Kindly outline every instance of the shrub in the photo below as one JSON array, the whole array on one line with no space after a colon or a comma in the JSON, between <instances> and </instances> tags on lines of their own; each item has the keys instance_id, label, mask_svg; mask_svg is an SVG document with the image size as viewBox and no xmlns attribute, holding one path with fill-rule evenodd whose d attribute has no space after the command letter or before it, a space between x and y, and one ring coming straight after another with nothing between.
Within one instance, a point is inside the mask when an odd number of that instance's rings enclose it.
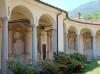
<instances>
[{"instance_id":1,"label":"shrub","mask_svg":"<svg viewBox=\"0 0 100 74\"><path fill-rule=\"evenodd\" d=\"M42 61L40 64L42 69L41 73L44 74L63 74L61 73L60 73L59 69L56 63L49 61L45 60L46 61Z\"/></svg>"},{"instance_id":2,"label":"shrub","mask_svg":"<svg viewBox=\"0 0 100 74\"><path fill-rule=\"evenodd\" d=\"M67 65L67 64L71 63L71 59L70 56L65 53L61 52L58 53L60 54L54 54L54 61L58 63Z\"/></svg>"},{"instance_id":3,"label":"shrub","mask_svg":"<svg viewBox=\"0 0 100 74\"><path fill-rule=\"evenodd\" d=\"M24 70L24 74L36 74L36 72L33 67L29 66L26 66Z\"/></svg>"},{"instance_id":4,"label":"shrub","mask_svg":"<svg viewBox=\"0 0 100 74\"><path fill-rule=\"evenodd\" d=\"M63 52L59 52L59 54L54 54L54 60L50 61L51 60L45 60L38 63L40 64L36 64L36 65L35 69L34 66L33 68L31 64L30 66L28 65L22 64L18 61L14 60L16 61L10 61L9 64L9 68L13 73L14 74L38 74L36 73L41 74L74 74L81 71L82 69L83 71L84 65L84 64L86 57L83 55L77 53L71 54L67 54Z\"/></svg>"},{"instance_id":5,"label":"shrub","mask_svg":"<svg viewBox=\"0 0 100 74\"><path fill-rule=\"evenodd\" d=\"M58 64L59 72L62 74L68 74L73 72L73 65L71 64L66 65L60 64Z\"/></svg>"},{"instance_id":6,"label":"shrub","mask_svg":"<svg viewBox=\"0 0 100 74\"><path fill-rule=\"evenodd\" d=\"M71 60L73 65L75 66L74 71L75 72L81 71L84 67L85 66L86 56L78 53L73 53L75 54L69 54L72 59L73 60Z\"/></svg>"},{"instance_id":7,"label":"shrub","mask_svg":"<svg viewBox=\"0 0 100 74\"><path fill-rule=\"evenodd\" d=\"M77 61L84 62L86 61L86 56L78 53L73 53L75 54L70 54L70 57L77 60Z\"/></svg>"},{"instance_id":8,"label":"shrub","mask_svg":"<svg viewBox=\"0 0 100 74\"><path fill-rule=\"evenodd\" d=\"M29 65L22 64L17 60L13 61L9 61L9 67L7 68L9 68L12 73L13 71L13 74L36 74L36 72L32 66L27 66Z\"/></svg>"},{"instance_id":9,"label":"shrub","mask_svg":"<svg viewBox=\"0 0 100 74\"><path fill-rule=\"evenodd\" d=\"M65 73L69 74L68 73L76 72L80 72L83 68L84 66L85 56L77 53L72 54L68 54L61 52L58 53L60 54L55 54L54 56L54 60L55 62L60 64L60 68L59 66L60 70L64 71L63 72L63 74L67 74Z\"/></svg>"},{"instance_id":10,"label":"shrub","mask_svg":"<svg viewBox=\"0 0 100 74\"><path fill-rule=\"evenodd\" d=\"M72 67L73 65L72 69L73 67L73 72L79 72L83 69L84 65L84 63L79 61L75 59L72 59L71 62Z\"/></svg>"}]
</instances>

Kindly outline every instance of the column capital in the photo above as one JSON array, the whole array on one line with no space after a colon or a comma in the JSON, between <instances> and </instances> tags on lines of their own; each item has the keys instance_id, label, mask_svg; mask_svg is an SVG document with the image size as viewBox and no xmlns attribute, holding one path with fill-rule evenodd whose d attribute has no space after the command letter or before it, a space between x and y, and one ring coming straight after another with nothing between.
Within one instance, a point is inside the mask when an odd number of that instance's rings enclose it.
<instances>
[{"instance_id":1,"label":"column capital","mask_svg":"<svg viewBox=\"0 0 100 74\"><path fill-rule=\"evenodd\" d=\"M57 31L56 27L55 29L54 27L52 31Z\"/></svg>"},{"instance_id":2,"label":"column capital","mask_svg":"<svg viewBox=\"0 0 100 74\"><path fill-rule=\"evenodd\" d=\"M96 38L96 32L94 30L92 34L94 38L95 36Z\"/></svg>"},{"instance_id":3,"label":"column capital","mask_svg":"<svg viewBox=\"0 0 100 74\"><path fill-rule=\"evenodd\" d=\"M8 17L0 17L0 20L8 20Z\"/></svg>"},{"instance_id":4,"label":"column capital","mask_svg":"<svg viewBox=\"0 0 100 74\"><path fill-rule=\"evenodd\" d=\"M82 36L80 34L76 34L76 36Z\"/></svg>"},{"instance_id":5,"label":"column capital","mask_svg":"<svg viewBox=\"0 0 100 74\"><path fill-rule=\"evenodd\" d=\"M36 25L32 24L32 28Z\"/></svg>"},{"instance_id":6,"label":"column capital","mask_svg":"<svg viewBox=\"0 0 100 74\"><path fill-rule=\"evenodd\" d=\"M92 35L92 38L96 38L96 35Z\"/></svg>"},{"instance_id":7,"label":"column capital","mask_svg":"<svg viewBox=\"0 0 100 74\"><path fill-rule=\"evenodd\" d=\"M38 26L36 25L32 24L32 30Z\"/></svg>"},{"instance_id":8,"label":"column capital","mask_svg":"<svg viewBox=\"0 0 100 74\"><path fill-rule=\"evenodd\" d=\"M38 25L32 24L32 27L38 27Z\"/></svg>"},{"instance_id":9,"label":"column capital","mask_svg":"<svg viewBox=\"0 0 100 74\"><path fill-rule=\"evenodd\" d=\"M94 38L96 38L96 34L95 36L91 36Z\"/></svg>"},{"instance_id":10,"label":"column capital","mask_svg":"<svg viewBox=\"0 0 100 74\"><path fill-rule=\"evenodd\" d=\"M81 37L81 35L80 34L76 34L76 37Z\"/></svg>"},{"instance_id":11,"label":"column capital","mask_svg":"<svg viewBox=\"0 0 100 74\"><path fill-rule=\"evenodd\" d=\"M75 34L78 36L80 36L80 31L79 31Z\"/></svg>"},{"instance_id":12,"label":"column capital","mask_svg":"<svg viewBox=\"0 0 100 74\"><path fill-rule=\"evenodd\" d=\"M66 34L68 34L68 30L67 30L63 32Z\"/></svg>"},{"instance_id":13,"label":"column capital","mask_svg":"<svg viewBox=\"0 0 100 74\"><path fill-rule=\"evenodd\" d=\"M64 31L64 34L68 34L68 32Z\"/></svg>"}]
</instances>

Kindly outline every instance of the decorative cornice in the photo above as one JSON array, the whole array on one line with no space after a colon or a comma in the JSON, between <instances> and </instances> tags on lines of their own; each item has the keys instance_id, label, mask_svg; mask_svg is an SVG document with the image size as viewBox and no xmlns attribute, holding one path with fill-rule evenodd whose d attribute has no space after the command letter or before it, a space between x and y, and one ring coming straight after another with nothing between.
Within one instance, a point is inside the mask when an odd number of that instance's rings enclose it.
<instances>
[{"instance_id":1,"label":"decorative cornice","mask_svg":"<svg viewBox=\"0 0 100 74\"><path fill-rule=\"evenodd\" d=\"M92 23L84 22L75 20L68 18L68 20L79 23L92 25L100 25L100 24Z\"/></svg>"}]
</instances>

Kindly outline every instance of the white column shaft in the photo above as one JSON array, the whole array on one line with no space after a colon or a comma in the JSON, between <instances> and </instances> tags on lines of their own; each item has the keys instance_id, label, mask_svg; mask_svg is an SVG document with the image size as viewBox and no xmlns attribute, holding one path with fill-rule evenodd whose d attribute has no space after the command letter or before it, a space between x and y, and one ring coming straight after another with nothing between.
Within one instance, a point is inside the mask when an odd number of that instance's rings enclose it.
<instances>
[{"instance_id":1,"label":"white column shaft","mask_svg":"<svg viewBox=\"0 0 100 74\"><path fill-rule=\"evenodd\" d=\"M83 47L84 49L83 44L83 35L80 35L80 49L79 50L82 55L83 53Z\"/></svg>"},{"instance_id":2,"label":"white column shaft","mask_svg":"<svg viewBox=\"0 0 100 74\"><path fill-rule=\"evenodd\" d=\"M2 70L2 74L7 74L7 68L8 54L8 21L9 20L5 19L4 18L3 23L2 36L2 51L1 55L2 53L1 59L2 63L1 66Z\"/></svg>"},{"instance_id":3,"label":"white column shaft","mask_svg":"<svg viewBox=\"0 0 100 74\"><path fill-rule=\"evenodd\" d=\"M68 33L66 33L66 53L68 53Z\"/></svg>"},{"instance_id":4,"label":"white column shaft","mask_svg":"<svg viewBox=\"0 0 100 74\"><path fill-rule=\"evenodd\" d=\"M37 62L37 28L38 27L34 26L32 28L32 60L33 62Z\"/></svg>"},{"instance_id":5,"label":"white column shaft","mask_svg":"<svg viewBox=\"0 0 100 74\"><path fill-rule=\"evenodd\" d=\"M95 58L96 53L95 55L96 47L96 38L97 37L93 36L93 55Z\"/></svg>"},{"instance_id":6,"label":"white column shaft","mask_svg":"<svg viewBox=\"0 0 100 74\"><path fill-rule=\"evenodd\" d=\"M80 35L77 35L77 42L76 40L77 44L77 52L80 53L81 53L80 44Z\"/></svg>"},{"instance_id":7,"label":"white column shaft","mask_svg":"<svg viewBox=\"0 0 100 74\"><path fill-rule=\"evenodd\" d=\"M52 48L53 52L57 53L57 29L54 29L52 32Z\"/></svg>"}]
</instances>

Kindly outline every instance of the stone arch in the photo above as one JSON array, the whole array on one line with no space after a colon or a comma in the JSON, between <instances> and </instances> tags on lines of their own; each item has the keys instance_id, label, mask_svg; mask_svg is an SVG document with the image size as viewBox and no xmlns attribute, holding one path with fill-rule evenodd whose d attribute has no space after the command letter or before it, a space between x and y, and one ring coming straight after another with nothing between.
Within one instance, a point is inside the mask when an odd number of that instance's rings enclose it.
<instances>
[{"instance_id":1,"label":"stone arch","mask_svg":"<svg viewBox=\"0 0 100 74\"><path fill-rule=\"evenodd\" d=\"M73 53L77 52L76 43L76 36L77 32L76 27L72 26L70 26L68 30L68 51L69 53Z\"/></svg>"},{"instance_id":2,"label":"stone arch","mask_svg":"<svg viewBox=\"0 0 100 74\"><path fill-rule=\"evenodd\" d=\"M74 26L69 26L69 29L67 30L72 30L76 32L77 32L77 28Z\"/></svg>"},{"instance_id":3,"label":"stone arch","mask_svg":"<svg viewBox=\"0 0 100 74\"><path fill-rule=\"evenodd\" d=\"M34 23L34 16L29 8L23 5L17 5L19 6L14 6L11 11L10 15L10 19L11 21L14 17L13 13L14 14L17 14L14 16L18 18L15 18L15 20L21 18L18 16L23 16L22 19L25 18L25 19L29 19L31 23Z\"/></svg>"},{"instance_id":4,"label":"stone arch","mask_svg":"<svg viewBox=\"0 0 100 74\"><path fill-rule=\"evenodd\" d=\"M93 34L91 29L87 28L83 28L82 30L81 28L80 34L82 38L82 41L81 41L83 45L83 54L87 55L87 58L90 59L93 57L93 35L92 37Z\"/></svg>"},{"instance_id":5,"label":"stone arch","mask_svg":"<svg viewBox=\"0 0 100 74\"><path fill-rule=\"evenodd\" d=\"M93 35L93 33L92 29L88 28L81 28L80 30L80 34L81 34L85 32L90 32L91 35Z\"/></svg>"},{"instance_id":6,"label":"stone arch","mask_svg":"<svg viewBox=\"0 0 100 74\"><path fill-rule=\"evenodd\" d=\"M53 56L52 52L53 54L52 47L52 32L54 28L54 24L55 26L53 18L49 15L45 14L43 15L39 18L39 20L38 25L39 23L38 28L38 42L39 40L38 45L38 52L40 59L44 59L42 60L47 59L52 59L52 54Z\"/></svg>"},{"instance_id":7,"label":"stone arch","mask_svg":"<svg viewBox=\"0 0 100 74\"><path fill-rule=\"evenodd\" d=\"M44 17L45 21L48 21L54 28L55 24L55 21L53 17L51 15L47 14L43 14L39 17L38 26L41 21L41 19L43 19ZM45 20L45 18L46 18L46 19Z\"/></svg>"},{"instance_id":8,"label":"stone arch","mask_svg":"<svg viewBox=\"0 0 100 74\"><path fill-rule=\"evenodd\" d=\"M18 59L22 62L24 63L28 63L32 62L29 60L32 59L32 29L33 23L32 25L33 21L34 21L32 12L27 7L20 5L15 7L14 7L11 12L9 24L9 59L13 58L13 57Z\"/></svg>"}]
</instances>

